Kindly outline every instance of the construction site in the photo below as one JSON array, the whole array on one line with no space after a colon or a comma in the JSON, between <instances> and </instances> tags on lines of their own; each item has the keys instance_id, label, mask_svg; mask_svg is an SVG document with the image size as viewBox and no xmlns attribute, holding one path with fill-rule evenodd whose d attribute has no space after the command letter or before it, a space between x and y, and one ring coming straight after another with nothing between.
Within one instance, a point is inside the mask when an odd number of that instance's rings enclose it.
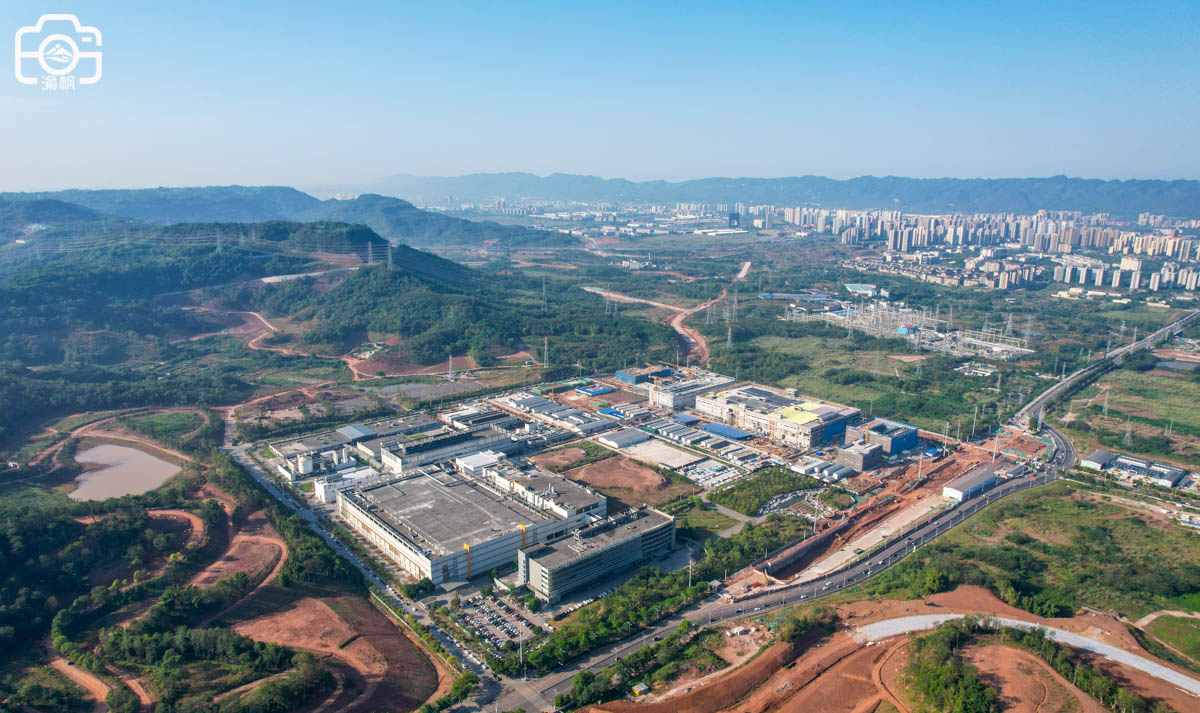
<instances>
[{"instance_id":1,"label":"construction site","mask_svg":"<svg viewBox=\"0 0 1200 713\"><path fill-rule=\"evenodd\" d=\"M1017 446L1009 443L1013 434L1003 433L998 449L990 442L981 446L966 444L956 451L937 458L918 458L901 465L883 468L840 482L840 487L855 495L856 502L852 507L816 522L813 535L772 555L727 584L727 595L735 601L756 597L820 578L847 565L898 534L954 505L942 495L946 484L981 466L993 468L1006 475L1021 472L1021 463L999 453ZM811 516L802 503L796 503L796 513ZM922 438L941 439L938 435L921 432Z\"/></svg>"},{"instance_id":2,"label":"construction site","mask_svg":"<svg viewBox=\"0 0 1200 713\"><path fill-rule=\"evenodd\" d=\"M875 337L905 339L917 349L938 352L960 357L1012 360L1022 358L1033 353L1026 336L1020 336L1013 330L1011 315L1003 328L990 327L987 320L979 330L953 329L953 313L943 320L940 315L940 309L930 310L894 305L885 301L876 301L865 305L845 306L841 309L815 312L797 309L787 309L779 319L804 322L820 321L852 332L856 330ZM1028 328L1022 334L1030 333Z\"/></svg>"}]
</instances>

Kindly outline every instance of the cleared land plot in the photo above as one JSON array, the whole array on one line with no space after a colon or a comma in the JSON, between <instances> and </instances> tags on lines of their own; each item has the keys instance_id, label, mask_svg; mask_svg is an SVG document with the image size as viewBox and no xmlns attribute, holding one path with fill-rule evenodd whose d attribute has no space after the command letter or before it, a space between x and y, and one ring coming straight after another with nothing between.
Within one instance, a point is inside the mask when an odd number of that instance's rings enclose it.
<instances>
[{"instance_id":1,"label":"cleared land plot","mask_svg":"<svg viewBox=\"0 0 1200 713\"><path fill-rule=\"evenodd\" d=\"M963 650L964 659L978 670L984 683L993 687L999 692L999 706L1008 713L1103 713L1105 709L1064 680L1043 661L1031 653L1010 647L997 645L974 645Z\"/></svg>"},{"instance_id":2,"label":"cleared land plot","mask_svg":"<svg viewBox=\"0 0 1200 713\"><path fill-rule=\"evenodd\" d=\"M633 490L638 493L656 493L666 489L670 484L670 479L656 471L637 464L626 458L617 457L603 460L568 472L567 477L597 488L617 488Z\"/></svg>"},{"instance_id":3,"label":"cleared land plot","mask_svg":"<svg viewBox=\"0 0 1200 713\"><path fill-rule=\"evenodd\" d=\"M679 483L656 471L621 457L612 457L566 472L566 477L588 485L617 501L609 505L609 512L615 512L628 506L637 506L642 504L659 505L695 492L696 488L689 483Z\"/></svg>"},{"instance_id":4,"label":"cleared land plot","mask_svg":"<svg viewBox=\"0 0 1200 713\"><path fill-rule=\"evenodd\" d=\"M634 459L650 465L662 465L674 469L678 469L699 461L704 460L703 456L673 447L655 438L622 450L622 453Z\"/></svg>"},{"instance_id":5,"label":"cleared land plot","mask_svg":"<svg viewBox=\"0 0 1200 713\"><path fill-rule=\"evenodd\" d=\"M587 454L583 448L569 447L529 457L529 460L542 467L551 466L556 466L561 467L571 465L585 458Z\"/></svg>"},{"instance_id":6,"label":"cleared land plot","mask_svg":"<svg viewBox=\"0 0 1200 713\"><path fill-rule=\"evenodd\" d=\"M245 572L253 580L256 575L268 571L274 567L282 553L281 548L273 543L256 540L238 540L236 536L231 546L221 558L197 574L190 583L201 588L210 586L220 580L239 572Z\"/></svg>"},{"instance_id":7,"label":"cleared land plot","mask_svg":"<svg viewBox=\"0 0 1200 713\"><path fill-rule=\"evenodd\" d=\"M266 521L260 510L250 514L232 540L230 546L222 556L194 576L191 582L194 586L205 587L238 572L245 572L253 580L259 575L264 575L278 564L285 547L282 539Z\"/></svg>"},{"instance_id":8,"label":"cleared land plot","mask_svg":"<svg viewBox=\"0 0 1200 713\"><path fill-rule=\"evenodd\" d=\"M345 596L322 600L306 597L289 603L270 613L236 624L234 630L257 640L272 642L329 655L352 667L365 683L354 702L356 709L406 713L419 707L437 688L437 672L421 651L385 617L360 598ZM346 682L347 687L359 686L359 682Z\"/></svg>"}]
</instances>

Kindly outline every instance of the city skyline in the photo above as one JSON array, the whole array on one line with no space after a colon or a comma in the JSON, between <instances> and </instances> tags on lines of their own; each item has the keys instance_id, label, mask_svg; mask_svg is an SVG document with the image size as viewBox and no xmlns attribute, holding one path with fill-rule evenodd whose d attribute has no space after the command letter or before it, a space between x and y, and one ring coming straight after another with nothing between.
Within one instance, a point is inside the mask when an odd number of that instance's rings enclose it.
<instances>
[{"instance_id":1,"label":"city skyline","mask_svg":"<svg viewBox=\"0 0 1200 713\"><path fill-rule=\"evenodd\" d=\"M1161 3L1150 9L1111 3L1046 8L1020 3L966 8L939 2L908 9L866 2L835 9L766 4L734 12L716 5L571 7L530 4L502 8L470 3L451 8L359 2L352 11L268 2L247 8L224 2L173 7L169 17L147 2L111 7L82 1L69 10L104 32L105 77L95 85L52 94L7 78L0 85L6 168L0 171L0 190L232 184L312 185L361 182L400 173L435 176L508 171L673 180L718 176L799 176L1016 177L1066 175L1094 178L1197 178L1200 138L1191 128L1200 94L1190 76L1200 50L1182 40L1200 26L1200 11L1190 3ZM0 25L8 33L34 22L46 6L18 1L0 9Z\"/></svg>"}]
</instances>

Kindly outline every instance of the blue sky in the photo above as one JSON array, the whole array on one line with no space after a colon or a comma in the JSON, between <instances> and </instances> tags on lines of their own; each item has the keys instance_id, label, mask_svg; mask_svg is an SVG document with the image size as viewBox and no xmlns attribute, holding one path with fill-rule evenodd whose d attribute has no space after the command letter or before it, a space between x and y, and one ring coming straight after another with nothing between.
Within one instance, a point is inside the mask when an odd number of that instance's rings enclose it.
<instances>
[{"instance_id":1,"label":"blue sky","mask_svg":"<svg viewBox=\"0 0 1200 713\"><path fill-rule=\"evenodd\" d=\"M0 77L0 190L217 184L339 185L397 173L441 175L497 171L565 172L637 179L821 174L841 178L863 175L989 177L1066 175L1102 178L1200 178L1200 2L1019 2L629 3L169 2L70 0L65 4L9 0L0 7L0 40L8 59L14 31L46 12L69 12L103 31L104 75L98 85L51 93L15 82L9 63Z\"/></svg>"}]
</instances>

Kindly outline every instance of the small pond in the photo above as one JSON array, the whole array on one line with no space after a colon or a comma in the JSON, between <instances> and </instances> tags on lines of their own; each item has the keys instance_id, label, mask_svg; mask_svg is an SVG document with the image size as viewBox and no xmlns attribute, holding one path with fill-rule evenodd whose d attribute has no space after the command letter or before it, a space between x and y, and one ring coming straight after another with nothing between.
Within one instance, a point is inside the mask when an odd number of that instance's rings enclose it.
<instances>
[{"instance_id":1,"label":"small pond","mask_svg":"<svg viewBox=\"0 0 1200 713\"><path fill-rule=\"evenodd\" d=\"M75 457L76 461L87 466L96 466L76 478L78 488L69 494L70 498L77 500L100 500L130 494L140 494L156 488L181 470L179 466L139 450L126 446L103 444L78 452Z\"/></svg>"}]
</instances>

